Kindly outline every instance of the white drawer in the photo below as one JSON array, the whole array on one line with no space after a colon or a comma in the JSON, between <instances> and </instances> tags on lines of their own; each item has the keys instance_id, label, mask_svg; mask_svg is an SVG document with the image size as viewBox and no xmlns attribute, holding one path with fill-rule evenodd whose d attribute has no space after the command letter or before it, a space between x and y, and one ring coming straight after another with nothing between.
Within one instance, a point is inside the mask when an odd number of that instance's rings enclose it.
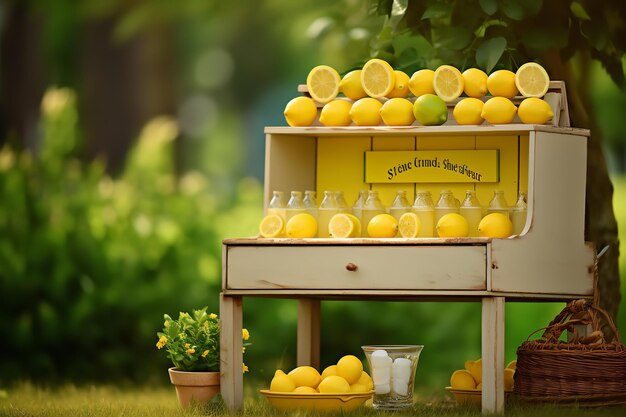
<instances>
[{"instance_id":1,"label":"white drawer","mask_svg":"<svg viewBox=\"0 0 626 417\"><path fill-rule=\"evenodd\" d=\"M253 246L232 246L226 245L226 289L317 289L440 290L486 290L486 245L407 246L392 245L386 246L324 246L290 245L276 246L265 245Z\"/></svg>"}]
</instances>

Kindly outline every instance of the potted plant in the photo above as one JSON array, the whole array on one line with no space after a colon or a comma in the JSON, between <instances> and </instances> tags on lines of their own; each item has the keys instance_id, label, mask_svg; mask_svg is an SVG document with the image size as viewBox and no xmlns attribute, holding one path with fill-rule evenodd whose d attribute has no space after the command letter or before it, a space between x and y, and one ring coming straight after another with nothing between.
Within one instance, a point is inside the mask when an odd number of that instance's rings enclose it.
<instances>
[{"instance_id":1,"label":"potted plant","mask_svg":"<svg viewBox=\"0 0 626 417\"><path fill-rule=\"evenodd\" d=\"M163 331L156 333L159 339L155 346L159 349L165 349L169 358L174 366L168 369L171 383L175 385L178 399L182 407L187 407L192 400L205 403L211 400L220 390L220 323L217 315L213 313L207 314L207 307L197 310L193 310L192 315L182 311L176 321L165 313ZM249 333L247 329L243 329L242 336L244 342L249 339ZM243 372L247 372L247 366L243 365ZM250 343L243 343L245 348Z\"/></svg>"}]
</instances>

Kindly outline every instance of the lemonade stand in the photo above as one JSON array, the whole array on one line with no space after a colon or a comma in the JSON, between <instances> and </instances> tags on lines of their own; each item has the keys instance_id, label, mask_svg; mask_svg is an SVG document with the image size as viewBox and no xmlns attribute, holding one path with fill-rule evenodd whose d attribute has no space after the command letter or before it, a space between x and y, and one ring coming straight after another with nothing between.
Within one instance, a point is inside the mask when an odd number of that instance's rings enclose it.
<instances>
[{"instance_id":1,"label":"lemonade stand","mask_svg":"<svg viewBox=\"0 0 626 417\"><path fill-rule=\"evenodd\" d=\"M408 126L341 126L265 127L265 207L266 211L274 191L313 190L320 196L327 190L342 190L348 203L355 201L361 190L376 190L384 206L390 206L399 190L405 192L408 200L413 201L419 191L426 190L436 197L445 189L460 199L470 189L484 206L498 190L512 206L521 194L527 195L527 210L520 232L506 238L480 237L450 237L380 238L364 237L342 238L237 238L224 240L221 304L221 391L225 402L231 409L243 406L242 354L241 337L243 299L249 296L298 299L297 364L319 367L320 327L320 301L325 300L475 301L482 303L482 409L486 412L502 412L504 405L503 375L504 361L504 323L505 301L566 301L576 298L589 298L593 295L595 251L584 239L587 130L569 127L564 83L551 81L545 98L555 112L552 120L543 124L523 124L517 118L510 124L458 125L452 116L443 125L423 126L416 122ZM459 100L446 102L450 115ZM517 105L523 97L515 97L511 101Z\"/></svg>"}]
</instances>

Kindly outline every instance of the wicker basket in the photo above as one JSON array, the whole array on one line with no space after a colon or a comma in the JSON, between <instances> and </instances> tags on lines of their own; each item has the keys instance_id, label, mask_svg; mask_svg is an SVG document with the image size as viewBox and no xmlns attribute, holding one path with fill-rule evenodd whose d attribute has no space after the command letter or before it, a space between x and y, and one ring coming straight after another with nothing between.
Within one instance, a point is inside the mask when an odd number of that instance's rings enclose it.
<instances>
[{"instance_id":1,"label":"wicker basket","mask_svg":"<svg viewBox=\"0 0 626 417\"><path fill-rule=\"evenodd\" d=\"M514 388L515 393L523 399L535 401L563 403L577 403L590 406L626 403L626 348L620 341L619 334L612 319L605 311L586 300L577 300L569 303L557 317L544 329L540 329L529 336L529 338L539 331L545 330L541 338L537 340L526 340L517 350L517 365ZM605 324L613 333L611 340L606 340L602 328ZM585 328L589 325L592 331L589 335L580 335L577 330L581 327ZM568 341L558 340L566 329L570 336Z\"/></svg>"}]
</instances>

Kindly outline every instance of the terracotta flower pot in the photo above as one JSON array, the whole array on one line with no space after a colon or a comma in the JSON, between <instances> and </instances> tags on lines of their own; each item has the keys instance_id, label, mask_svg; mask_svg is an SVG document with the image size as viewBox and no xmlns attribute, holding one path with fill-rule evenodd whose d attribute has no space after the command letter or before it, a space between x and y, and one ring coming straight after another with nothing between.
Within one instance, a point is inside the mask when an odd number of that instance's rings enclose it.
<instances>
[{"instance_id":1,"label":"terracotta flower pot","mask_svg":"<svg viewBox=\"0 0 626 417\"><path fill-rule=\"evenodd\" d=\"M201 403L206 403L212 399L216 394L220 392L220 372L193 372L179 371L173 367L168 369L171 382L176 387L177 396L182 407L186 408L191 400Z\"/></svg>"}]
</instances>

